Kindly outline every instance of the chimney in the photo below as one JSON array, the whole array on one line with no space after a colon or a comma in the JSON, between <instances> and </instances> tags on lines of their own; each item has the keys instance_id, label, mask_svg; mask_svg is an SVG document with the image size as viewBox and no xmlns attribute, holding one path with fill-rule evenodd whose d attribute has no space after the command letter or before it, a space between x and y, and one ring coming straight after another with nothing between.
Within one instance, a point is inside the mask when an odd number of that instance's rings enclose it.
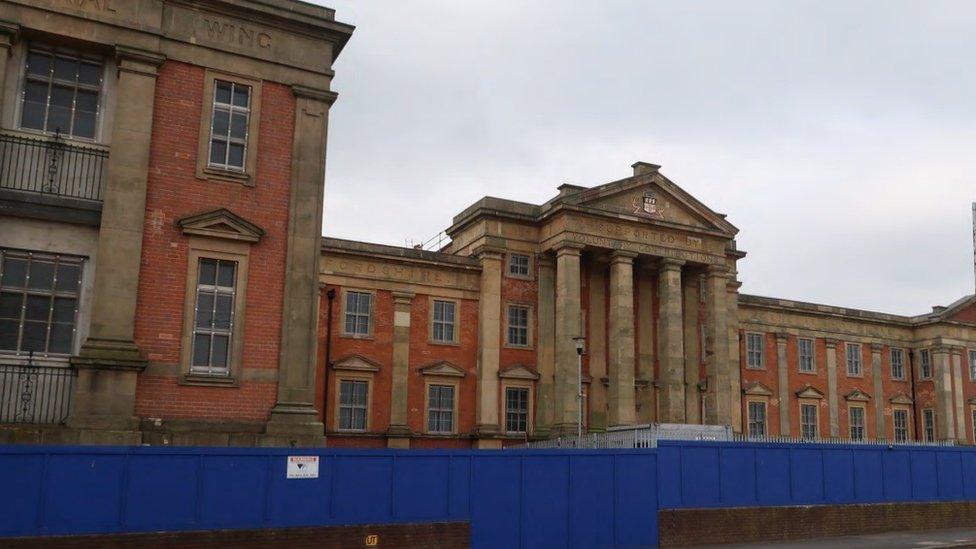
<instances>
[{"instance_id":1,"label":"chimney","mask_svg":"<svg viewBox=\"0 0 976 549\"><path fill-rule=\"evenodd\" d=\"M633 175L637 176L655 173L659 170L661 166L659 165L641 161L639 161L632 164L633 171Z\"/></svg>"}]
</instances>

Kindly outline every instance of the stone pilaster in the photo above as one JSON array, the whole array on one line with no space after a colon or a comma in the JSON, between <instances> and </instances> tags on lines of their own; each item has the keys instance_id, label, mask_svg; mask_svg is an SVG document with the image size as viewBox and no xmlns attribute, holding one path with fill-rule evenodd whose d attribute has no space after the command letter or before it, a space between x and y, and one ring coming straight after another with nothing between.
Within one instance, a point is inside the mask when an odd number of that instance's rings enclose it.
<instances>
[{"instance_id":1,"label":"stone pilaster","mask_svg":"<svg viewBox=\"0 0 976 549\"><path fill-rule=\"evenodd\" d=\"M569 434L576 434L579 405L576 392L580 389L577 382L577 363L578 357L573 338L582 335L581 320L581 294L580 267L582 245L565 241L556 246L556 298L555 311L556 315L555 336L555 428L558 433Z\"/></svg>"},{"instance_id":2,"label":"stone pilaster","mask_svg":"<svg viewBox=\"0 0 976 549\"><path fill-rule=\"evenodd\" d=\"M138 422L134 415L136 377L148 364L134 343L134 328L144 224L153 111L157 70L165 58L157 53L117 46L118 73L116 110L111 141L114 145L107 163L106 183L99 235L89 335L78 356L72 358L72 363L78 370L72 413L68 423L74 427L128 430L136 428Z\"/></svg>"},{"instance_id":3,"label":"stone pilaster","mask_svg":"<svg viewBox=\"0 0 976 549\"><path fill-rule=\"evenodd\" d=\"M614 335L609 343L609 369L610 379L609 420L611 426L633 425L636 419L635 398L634 279L634 260L638 254L616 250L611 256L610 275L610 306L609 333Z\"/></svg>"},{"instance_id":4,"label":"stone pilaster","mask_svg":"<svg viewBox=\"0 0 976 549\"><path fill-rule=\"evenodd\" d=\"M637 333L638 353L638 374L637 411L638 423L644 424L656 421L656 414L655 391L653 386L655 351L654 346L653 296L654 280L653 265L642 261L638 270L637 289L638 287L637 318L639 328Z\"/></svg>"},{"instance_id":5,"label":"stone pilaster","mask_svg":"<svg viewBox=\"0 0 976 549\"><path fill-rule=\"evenodd\" d=\"M608 375L607 354L607 282L608 264L603 256L590 257L585 270L587 277L588 309L584 315L586 323L586 354L588 361L588 372L593 381L588 386L586 407L583 412L588 415L586 426L591 431L604 431L608 425L608 387L603 384Z\"/></svg>"},{"instance_id":6,"label":"stone pilaster","mask_svg":"<svg viewBox=\"0 0 976 549\"><path fill-rule=\"evenodd\" d=\"M952 378L951 359L949 348L944 346L939 346L932 349L932 356L934 371L934 379L936 403L936 435L939 440L955 439L956 428L954 414L952 386Z\"/></svg>"},{"instance_id":7,"label":"stone pilaster","mask_svg":"<svg viewBox=\"0 0 976 549\"><path fill-rule=\"evenodd\" d=\"M397 448L408 448L410 443L410 430L408 424L408 396L411 306L415 294L411 292L393 291L394 305L392 373L392 387L390 409L390 425L387 432L388 442L388 447Z\"/></svg>"},{"instance_id":8,"label":"stone pilaster","mask_svg":"<svg viewBox=\"0 0 976 549\"><path fill-rule=\"evenodd\" d=\"M538 324L537 351L539 375L540 375L536 411L535 434L543 437L548 435L554 420L555 404L554 400L555 350L555 262L550 254L544 253L537 256L538 266L538 302L537 306Z\"/></svg>"},{"instance_id":9,"label":"stone pilaster","mask_svg":"<svg viewBox=\"0 0 976 549\"><path fill-rule=\"evenodd\" d=\"M963 363L965 350L961 347L952 346L950 349L952 365L954 410L956 422L956 438L959 443L968 444L963 389Z\"/></svg>"},{"instance_id":10,"label":"stone pilaster","mask_svg":"<svg viewBox=\"0 0 976 549\"><path fill-rule=\"evenodd\" d=\"M328 119L329 109L337 97L335 92L294 86L295 106L286 259L284 274L284 288L278 371L277 400L266 428L268 435L317 437L324 434L324 428L315 405L316 384L316 364L318 332L319 275Z\"/></svg>"},{"instance_id":11,"label":"stone pilaster","mask_svg":"<svg viewBox=\"0 0 976 549\"><path fill-rule=\"evenodd\" d=\"M501 287L503 260L503 252L501 248L483 247L475 251L481 262L482 270L480 282L478 355L477 368L478 373L476 407L476 433L478 437L477 447L489 448L499 446L496 438L499 433L499 406L498 399L499 387L498 374L500 366L501 320Z\"/></svg>"},{"instance_id":12,"label":"stone pilaster","mask_svg":"<svg viewBox=\"0 0 976 549\"><path fill-rule=\"evenodd\" d=\"M777 368L779 411L780 422L779 429L781 436L791 436L791 413L792 405L790 399L789 376L790 367L788 363L788 356L787 349L789 334L780 332L776 334L777 356Z\"/></svg>"},{"instance_id":13,"label":"stone pilaster","mask_svg":"<svg viewBox=\"0 0 976 549\"><path fill-rule=\"evenodd\" d=\"M726 298L728 333L728 354L730 378L730 386L729 399L731 410L731 423L735 432L742 432L742 408L740 399L742 394L738 313L738 293L741 283L736 280L734 271L728 278Z\"/></svg>"},{"instance_id":14,"label":"stone pilaster","mask_svg":"<svg viewBox=\"0 0 976 549\"><path fill-rule=\"evenodd\" d=\"M684 391L684 422L691 424L701 424L704 420L702 413L702 402L703 396L701 390L707 383L699 385L702 381L700 372L703 358L701 354L701 331L699 326L700 316L701 290L702 274L691 274L686 272L682 280L683 320L683 339L684 361L683 369Z\"/></svg>"},{"instance_id":15,"label":"stone pilaster","mask_svg":"<svg viewBox=\"0 0 976 549\"><path fill-rule=\"evenodd\" d=\"M886 417L884 411L884 404L886 400L884 393L882 358L883 345L879 344L871 344L872 356L872 373L876 423L876 438L887 438Z\"/></svg>"},{"instance_id":16,"label":"stone pilaster","mask_svg":"<svg viewBox=\"0 0 976 549\"><path fill-rule=\"evenodd\" d=\"M709 424L729 425L733 423L732 418L733 399L731 378L729 329L728 322L728 270L722 266L709 266L706 276L706 294L705 298L706 318L704 329L705 337L705 362L707 381L704 410L705 414L704 423ZM736 392L736 397L742 393ZM739 407L737 401L735 407Z\"/></svg>"},{"instance_id":17,"label":"stone pilaster","mask_svg":"<svg viewBox=\"0 0 976 549\"><path fill-rule=\"evenodd\" d=\"M683 363L684 359L683 338L683 321L681 295L681 269L684 261L665 257L661 262L658 277L659 312L658 325L658 352L660 372L660 388L659 421L665 423L681 423L685 422Z\"/></svg>"},{"instance_id":18,"label":"stone pilaster","mask_svg":"<svg viewBox=\"0 0 976 549\"><path fill-rule=\"evenodd\" d=\"M837 346L839 342L834 339L826 339L826 353L828 388L828 395L829 431L831 437L839 437L840 432L839 423L839 403L838 390L837 367Z\"/></svg>"},{"instance_id":19,"label":"stone pilaster","mask_svg":"<svg viewBox=\"0 0 976 549\"><path fill-rule=\"evenodd\" d=\"M18 38L20 31L19 25L2 21L0 21L0 82L5 82L7 67L11 48ZM4 98L5 86L0 85L0 105L4 105Z\"/></svg>"}]
</instances>

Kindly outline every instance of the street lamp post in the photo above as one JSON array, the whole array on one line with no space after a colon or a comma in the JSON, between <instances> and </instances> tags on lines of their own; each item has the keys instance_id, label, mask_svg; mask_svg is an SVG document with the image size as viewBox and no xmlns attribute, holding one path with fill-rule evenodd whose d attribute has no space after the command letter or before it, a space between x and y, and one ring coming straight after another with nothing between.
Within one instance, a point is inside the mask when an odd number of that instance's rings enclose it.
<instances>
[{"instance_id":1,"label":"street lamp post","mask_svg":"<svg viewBox=\"0 0 976 549\"><path fill-rule=\"evenodd\" d=\"M583 401L582 378L582 357L584 350L585 337L581 336L573 338L578 356L578 366L577 370L578 378L578 383L577 387L578 391L577 397L578 399L578 423L577 427L578 440L578 444L582 444L583 418Z\"/></svg>"}]
</instances>

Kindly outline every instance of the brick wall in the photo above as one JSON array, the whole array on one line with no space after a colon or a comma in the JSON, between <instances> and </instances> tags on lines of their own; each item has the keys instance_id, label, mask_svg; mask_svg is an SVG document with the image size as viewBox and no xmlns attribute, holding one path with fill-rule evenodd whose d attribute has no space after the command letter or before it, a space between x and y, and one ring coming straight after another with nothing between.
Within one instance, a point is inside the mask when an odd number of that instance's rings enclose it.
<instances>
[{"instance_id":1,"label":"brick wall","mask_svg":"<svg viewBox=\"0 0 976 549\"><path fill-rule=\"evenodd\" d=\"M900 531L911 531L969 527L976 526L976 502L940 502L934 503L795 506L781 507L743 507L739 508L659 510L660 546L680 546L731 543L768 542Z\"/></svg>"},{"instance_id":2,"label":"brick wall","mask_svg":"<svg viewBox=\"0 0 976 549\"><path fill-rule=\"evenodd\" d=\"M179 371L180 349L187 267L188 241L174 224L178 218L224 207L264 228L267 234L251 248L244 333L243 369L277 369L278 363L284 265L286 250L294 105L294 99L289 87L265 81L262 85L261 115L256 183L253 187L196 178L198 134L203 108L204 68L170 60L161 67L157 81L142 256L135 330L136 343L145 351L151 364L169 366L171 372ZM139 377L136 401L137 416L182 419L234 419L240 421L265 421L275 400L275 383L242 381L239 388L190 387L178 384L177 376L144 374Z\"/></svg>"}]
</instances>

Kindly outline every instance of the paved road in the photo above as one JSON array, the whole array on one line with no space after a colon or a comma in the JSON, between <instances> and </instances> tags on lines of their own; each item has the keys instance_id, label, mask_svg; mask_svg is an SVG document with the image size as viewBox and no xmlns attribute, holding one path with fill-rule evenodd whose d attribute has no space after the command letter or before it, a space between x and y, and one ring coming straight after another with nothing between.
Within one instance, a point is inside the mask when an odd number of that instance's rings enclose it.
<instances>
[{"instance_id":1,"label":"paved road","mask_svg":"<svg viewBox=\"0 0 976 549\"><path fill-rule=\"evenodd\" d=\"M831 537L802 541L752 544L738 544L724 545L720 547L745 548L786 548L809 549L834 548L838 547L860 549L910 549L971 548L976 548L976 529L970 528L928 531L922 532L900 532L844 537Z\"/></svg>"}]
</instances>

